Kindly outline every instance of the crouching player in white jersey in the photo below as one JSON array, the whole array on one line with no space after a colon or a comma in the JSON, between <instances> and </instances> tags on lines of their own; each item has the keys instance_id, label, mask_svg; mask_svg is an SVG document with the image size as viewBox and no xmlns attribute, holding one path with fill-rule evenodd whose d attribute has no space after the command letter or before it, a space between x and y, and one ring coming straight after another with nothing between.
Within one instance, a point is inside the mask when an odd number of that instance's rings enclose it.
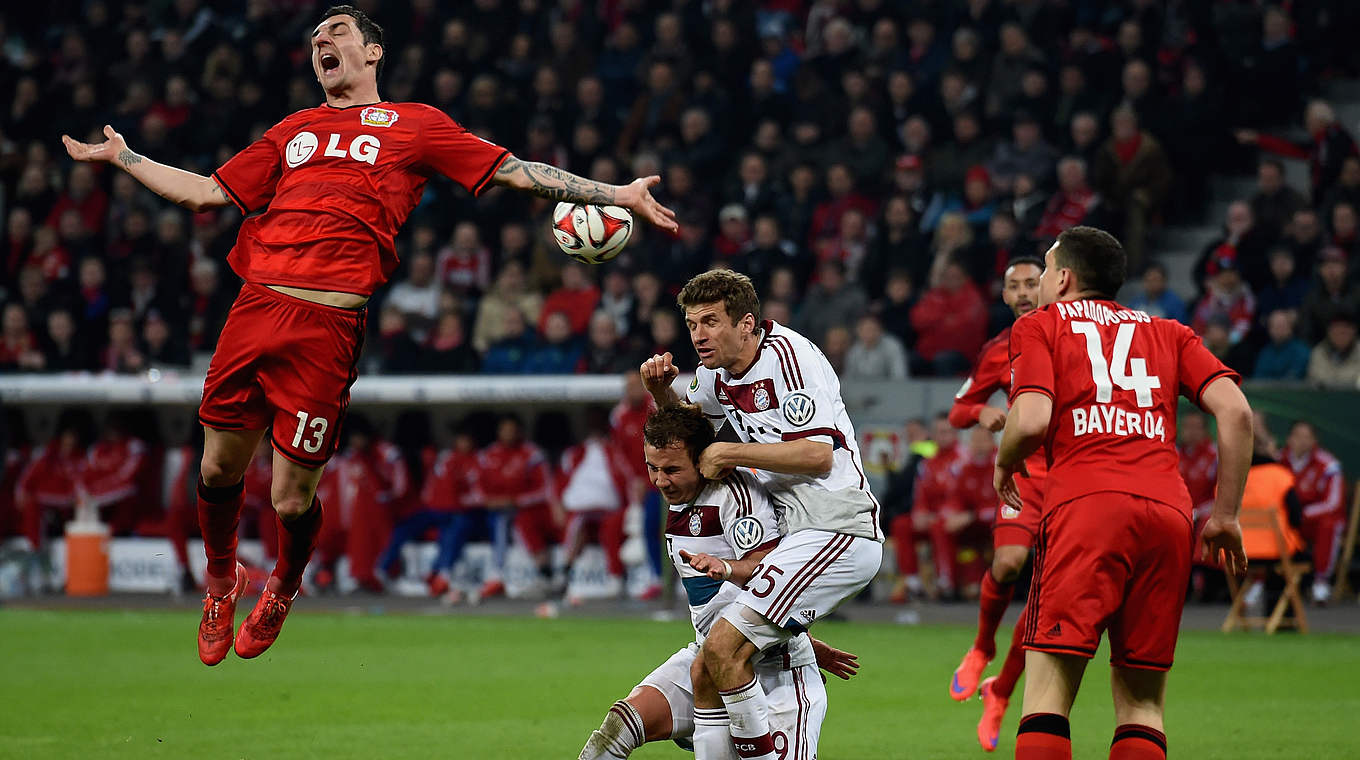
<instances>
[{"instance_id":1,"label":"crouching player in white jersey","mask_svg":"<svg viewBox=\"0 0 1360 760\"><path fill-rule=\"evenodd\" d=\"M750 468L783 514L788 532L777 547L764 557L734 605L725 610L702 646L701 657L707 677L720 691L730 725L731 741L742 759L775 760L776 750L769 722L770 702L751 665L754 655L787 643L865 587L878 571L882 556L882 536L878 523L878 506L864 477L854 431L841 398L839 380L821 351L805 337L771 321L758 322L760 303L748 276L718 269L691 278L677 298L701 365L686 395L716 424L730 422L742 443L715 443L702 453L698 468L706 478L717 478L734 468ZM641 368L642 381L661 407L679 400L670 385L679 374L670 354L649 358ZM706 727L696 726L696 744L702 741ZM695 687L702 688L704 672L695 674Z\"/></svg>"},{"instance_id":2,"label":"crouching player in white jersey","mask_svg":"<svg viewBox=\"0 0 1360 760\"><path fill-rule=\"evenodd\" d=\"M719 480L707 480L698 473L699 454L715 441L714 430L698 407L672 404L650 414L644 428L644 454L649 476L670 505L666 531L667 549L685 588L696 638L642 680L624 700L613 703L600 728L592 733L578 760L625 758L645 742L669 739L692 750L695 722L723 712L716 690L699 696L698 709L690 672L712 623L737 596L756 565L780 541L778 513L750 472L738 470ZM814 757L828 698L817 665L846 680L857 672L856 657L801 635L765 653L755 664L755 672L769 699L769 721L775 745L791 756ZM698 748L699 757L729 757L733 750L723 721L713 746ZM694 568L713 567L708 573Z\"/></svg>"}]
</instances>

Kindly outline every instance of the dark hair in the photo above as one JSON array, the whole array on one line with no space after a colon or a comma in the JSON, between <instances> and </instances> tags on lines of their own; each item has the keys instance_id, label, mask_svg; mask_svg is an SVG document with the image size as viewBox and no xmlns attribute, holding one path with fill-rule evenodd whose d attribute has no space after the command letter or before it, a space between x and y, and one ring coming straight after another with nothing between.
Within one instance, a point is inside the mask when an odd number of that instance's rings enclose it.
<instances>
[{"instance_id":1,"label":"dark hair","mask_svg":"<svg viewBox=\"0 0 1360 760\"><path fill-rule=\"evenodd\" d=\"M682 443L693 462L697 463L702 451L715 441L715 433L712 426L698 405L672 404L658 409L649 415L644 425L643 434L644 440L648 445L660 449Z\"/></svg>"},{"instance_id":2,"label":"dark hair","mask_svg":"<svg viewBox=\"0 0 1360 760\"><path fill-rule=\"evenodd\" d=\"M1260 166L1270 166L1274 168L1283 176L1285 172L1285 168L1283 163L1281 160L1274 158L1268 157L1262 159L1259 163Z\"/></svg>"},{"instance_id":3,"label":"dark hair","mask_svg":"<svg viewBox=\"0 0 1360 760\"><path fill-rule=\"evenodd\" d=\"M1043 260L1036 256L1030 255L1023 255L1012 258L1008 261L1003 272L1017 266L1027 264L1036 266L1042 273L1046 267Z\"/></svg>"},{"instance_id":4,"label":"dark hair","mask_svg":"<svg viewBox=\"0 0 1360 760\"><path fill-rule=\"evenodd\" d=\"M381 26L376 23L363 11L351 5L340 5L331 7L323 12L318 19L318 23L322 22L331 17L339 15L345 15L352 18L361 34L365 45L372 44L384 45L384 32ZM382 56L377 62L376 67L375 78L380 78L385 64L385 48Z\"/></svg>"},{"instance_id":5,"label":"dark hair","mask_svg":"<svg viewBox=\"0 0 1360 760\"><path fill-rule=\"evenodd\" d=\"M1146 275L1150 272L1155 271L1159 272L1163 277L1167 277L1167 271L1165 266L1160 262L1154 261L1147 264L1144 268L1142 274Z\"/></svg>"},{"instance_id":6,"label":"dark hair","mask_svg":"<svg viewBox=\"0 0 1360 760\"><path fill-rule=\"evenodd\" d=\"M1127 267L1126 254L1120 242L1107 232L1090 226L1074 226L1060 233L1057 239L1058 245L1055 255L1055 262L1058 267L1073 270L1081 289L1091 291L1104 298L1112 299L1125 282Z\"/></svg>"},{"instance_id":7,"label":"dark hair","mask_svg":"<svg viewBox=\"0 0 1360 760\"><path fill-rule=\"evenodd\" d=\"M690 279L677 296L677 303L683 309L701 305L722 302L734 326L749 313L758 321L760 317L760 302L751 279L747 275L723 269L704 272Z\"/></svg>"}]
</instances>

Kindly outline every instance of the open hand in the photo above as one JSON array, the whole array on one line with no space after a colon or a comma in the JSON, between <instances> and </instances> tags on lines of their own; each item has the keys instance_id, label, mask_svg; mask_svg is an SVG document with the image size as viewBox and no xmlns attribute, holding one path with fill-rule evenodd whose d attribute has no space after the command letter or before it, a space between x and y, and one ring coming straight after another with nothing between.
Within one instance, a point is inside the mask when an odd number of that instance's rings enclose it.
<instances>
[{"instance_id":1,"label":"open hand","mask_svg":"<svg viewBox=\"0 0 1360 760\"><path fill-rule=\"evenodd\" d=\"M1235 517L1227 518L1211 515L1205 523L1200 536L1201 550L1199 559L1222 567L1240 579L1246 574L1247 560L1243 546L1240 524Z\"/></svg>"},{"instance_id":2,"label":"open hand","mask_svg":"<svg viewBox=\"0 0 1360 760\"><path fill-rule=\"evenodd\" d=\"M659 176L654 175L636 179L629 184L621 187L615 198L616 204L629 209L653 225L672 235L677 235L679 230L675 212L657 202L650 192L650 188L662 181Z\"/></svg>"},{"instance_id":3,"label":"open hand","mask_svg":"<svg viewBox=\"0 0 1360 760\"><path fill-rule=\"evenodd\" d=\"M62 141L70 157L75 160L85 162L113 162L125 153L131 156L136 156L128 148L123 136L117 132L109 125L105 125L103 132L107 139L104 143L92 144L85 143L75 140L67 135L62 135Z\"/></svg>"},{"instance_id":4,"label":"open hand","mask_svg":"<svg viewBox=\"0 0 1360 760\"><path fill-rule=\"evenodd\" d=\"M1017 510L1021 510L1023 506L1017 487L1014 481L1014 475L1018 474L1027 478L1029 475L1023 459L1014 470L1010 469L997 464L994 469L994 487L998 495L1002 499L1003 503Z\"/></svg>"},{"instance_id":5,"label":"open hand","mask_svg":"<svg viewBox=\"0 0 1360 760\"><path fill-rule=\"evenodd\" d=\"M834 648L817 639L810 637L818 667L843 680L847 680L857 674L859 667L857 655Z\"/></svg>"}]
</instances>

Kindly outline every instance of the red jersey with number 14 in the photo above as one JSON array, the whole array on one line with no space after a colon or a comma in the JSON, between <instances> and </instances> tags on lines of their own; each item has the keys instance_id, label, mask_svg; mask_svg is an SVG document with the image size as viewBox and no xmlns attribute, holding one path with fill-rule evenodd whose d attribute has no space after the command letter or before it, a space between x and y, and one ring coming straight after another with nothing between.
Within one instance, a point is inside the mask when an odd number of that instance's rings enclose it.
<instances>
[{"instance_id":1,"label":"red jersey with number 14","mask_svg":"<svg viewBox=\"0 0 1360 760\"><path fill-rule=\"evenodd\" d=\"M282 120L212 175L242 213L253 214L243 224L228 262L246 282L371 295L397 266L394 237L420 199L428 178L441 173L475 194L483 190L510 152L467 132L444 113L421 103L382 103L339 108L326 105L297 112Z\"/></svg>"},{"instance_id":2,"label":"red jersey with number 14","mask_svg":"<svg viewBox=\"0 0 1360 760\"><path fill-rule=\"evenodd\" d=\"M1046 504L1049 508L1091 493L1113 491L1140 496L1174 506L1189 518L1193 504L1180 474L1175 431L1177 399L1182 393L1198 404L1205 388L1218 377L1241 378L1211 354L1189 327L1102 299L1054 303L1021 317L1012 328L1010 346L1012 374L1011 400L1026 392L1039 392L1053 399L1053 411L1045 442L1049 457Z\"/></svg>"}]
</instances>

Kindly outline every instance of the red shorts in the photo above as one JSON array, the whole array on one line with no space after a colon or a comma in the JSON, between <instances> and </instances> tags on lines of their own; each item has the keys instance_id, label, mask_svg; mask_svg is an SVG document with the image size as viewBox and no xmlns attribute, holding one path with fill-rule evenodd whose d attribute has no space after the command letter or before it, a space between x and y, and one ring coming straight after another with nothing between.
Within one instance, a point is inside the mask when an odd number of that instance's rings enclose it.
<instances>
[{"instance_id":1,"label":"red shorts","mask_svg":"<svg viewBox=\"0 0 1360 760\"><path fill-rule=\"evenodd\" d=\"M537 554L547 550L553 545L561 542L562 537L560 528L556 522L551 508L546 503L534 506L522 507L515 511L514 524L526 550L531 554Z\"/></svg>"},{"instance_id":2,"label":"red shorts","mask_svg":"<svg viewBox=\"0 0 1360 760\"><path fill-rule=\"evenodd\" d=\"M1004 505L998 506L992 533L993 547L1014 545L1029 548L1034 546L1042 515L1043 495L1043 479L1016 476L1015 481L1024 507L1018 512Z\"/></svg>"},{"instance_id":3,"label":"red shorts","mask_svg":"<svg viewBox=\"0 0 1360 760\"><path fill-rule=\"evenodd\" d=\"M333 456L349 401L349 390L356 377L366 324L366 312L312 303L251 283L245 283L232 307L209 366L198 416L204 426L221 430L260 430L271 427L273 448L294 463L313 468L322 466Z\"/></svg>"},{"instance_id":4,"label":"red shorts","mask_svg":"<svg viewBox=\"0 0 1360 760\"><path fill-rule=\"evenodd\" d=\"M1093 657L1106 628L1109 632L1113 666L1168 671L1172 663L1190 571L1194 534L1189 516L1173 506L1142 497L1114 492L1099 492L1046 509L1035 551L1035 569L1028 599L1028 621L1024 633L1023 648L1043 652Z\"/></svg>"}]
</instances>

